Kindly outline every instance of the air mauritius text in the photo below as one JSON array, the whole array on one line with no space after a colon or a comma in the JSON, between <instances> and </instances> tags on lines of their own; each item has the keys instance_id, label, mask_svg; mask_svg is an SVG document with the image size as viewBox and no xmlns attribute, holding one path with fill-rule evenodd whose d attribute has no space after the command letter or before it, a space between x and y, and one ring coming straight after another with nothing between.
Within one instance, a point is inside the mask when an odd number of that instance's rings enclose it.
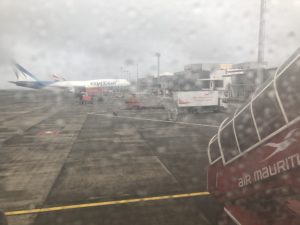
<instances>
[{"instance_id":1,"label":"air mauritius text","mask_svg":"<svg viewBox=\"0 0 300 225\"><path fill-rule=\"evenodd\" d=\"M260 181L266 179L270 177L297 167L300 166L300 154L298 153L287 157L274 163L256 170L251 174L244 174L242 177L238 178L238 185L239 187L243 187L252 183Z\"/></svg>"}]
</instances>

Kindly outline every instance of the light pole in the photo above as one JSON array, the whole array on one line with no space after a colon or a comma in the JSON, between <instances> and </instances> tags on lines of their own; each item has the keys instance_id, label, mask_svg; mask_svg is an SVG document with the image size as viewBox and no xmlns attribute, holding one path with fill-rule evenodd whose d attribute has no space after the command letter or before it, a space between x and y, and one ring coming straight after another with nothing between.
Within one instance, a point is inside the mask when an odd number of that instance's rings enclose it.
<instances>
[{"instance_id":1,"label":"light pole","mask_svg":"<svg viewBox=\"0 0 300 225\"><path fill-rule=\"evenodd\" d=\"M138 90L138 82L139 70L139 66L137 63L136 68L136 87Z\"/></svg>"},{"instance_id":2,"label":"light pole","mask_svg":"<svg viewBox=\"0 0 300 225\"><path fill-rule=\"evenodd\" d=\"M158 52L156 53L157 59L157 81L160 92L162 91L161 83L160 78L160 58L161 54Z\"/></svg>"},{"instance_id":3,"label":"light pole","mask_svg":"<svg viewBox=\"0 0 300 225\"><path fill-rule=\"evenodd\" d=\"M264 48L265 30L265 14L266 4L266 0L260 0L260 17L259 28L258 47L257 63L258 67L257 74L257 79L258 85L262 84L263 82L263 73L264 55Z\"/></svg>"},{"instance_id":4,"label":"light pole","mask_svg":"<svg viewBox=\"0 0 300 225\"><path fill-rule=\"evenodd\" d=\"M157 52L155 55L157 56L157 75L159 78L160 74L160 58L161 54Z\"/></svg>"}]
</instances>

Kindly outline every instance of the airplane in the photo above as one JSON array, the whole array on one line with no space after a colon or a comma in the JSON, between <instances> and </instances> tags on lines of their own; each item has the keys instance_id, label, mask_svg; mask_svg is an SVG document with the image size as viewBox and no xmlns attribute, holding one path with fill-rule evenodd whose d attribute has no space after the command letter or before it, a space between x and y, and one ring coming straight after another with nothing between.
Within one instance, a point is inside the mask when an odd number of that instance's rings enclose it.
<instances>
[{"instance_id":1,"label":"airplane","mask_svg":"<svg viewBox=\"0 0 300 225\"><path fill-rule=\"evenodd\" d=\"M58 77L57 75L53 75L54 81L41 81L35 76L23 67L17 63L14 63L14 71L18 81L8 81L18 86L36 89L51 88L66 89L72 92L76 92L76 90L89 89L96 89L94 88L102 89L119 88L124 89L129 88L130 82L124 79L101 79L82 81L68 81L63 78Z\"/></svg>"},{"instance_id":2,"label":"airplane","mask_svg":"<svg viewBox=\"0 0 300 225\"><path fill-rule=\"evenodd\" d=\"M41 89L46 87L56 82L54 81L41 81L35 76L28 71L20 65L16 63L14 65L14 72L17 78L17 81L8 81L18 86L30 88L35 89Z\"/></svg>"}]
</instances>

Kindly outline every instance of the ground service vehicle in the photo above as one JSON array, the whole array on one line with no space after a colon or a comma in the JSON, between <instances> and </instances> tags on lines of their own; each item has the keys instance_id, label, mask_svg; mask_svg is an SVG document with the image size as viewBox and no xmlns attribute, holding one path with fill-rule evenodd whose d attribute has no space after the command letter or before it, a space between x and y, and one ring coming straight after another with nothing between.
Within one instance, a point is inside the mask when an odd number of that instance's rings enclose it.
<instances>
[{"instance_id":1,"label":"ground service vehicle","mask_svg":"<svg viewBox=\"0 0 300 225\"><path fill-rule=\"evenodd\" d=\"M286 224L293 225L300 224L300 97L299 93L300 85L300 48L277 70L274 77L257 90L249 101L243 106L230 118L225 119L221 124L216 135L210 140L208 148L209 165L208 170L208 191L223 204L225 212L229 218L237 224L248 225L281 225Z\"/></svg>"},{"instance_id":2,"label":"ground service vehicle","mask_svg":"<svg viewBox=\"0 0 300 225\"><path fill-rule=\"evenodd\" d=\"M86 93L82 95L81 98L81 102L79 103L84 104L90 103L91 105L93 102L93 97L92 96L87 94L88 93Z\"/></svg>"},{"instance_id":3,"label":"ground service vehicle","mask_svg":"<svg viewBox=\"0 0 300 225\"><path fill-rule=\"evenodd\" d=\"M208 90L206 91L186 91L174 92L173 98L177 108L180 110L185 108L194 110L194 111L206 109L206 110L209 109L218 111L220 107L219 91Z\"/></svg>"},{"instance_id":4,"label":"ground service vehicle","mask_svg":"<svg viewBox=\"0 0 300 225\"><path fill-rule=\"evenodd\" d=\"M126 104L126 108L129 109L139 109L141 108L141 104L139 100L136 96L137 95L132 95L130 98L125 101Z\"/></svg>"}]
</instances>

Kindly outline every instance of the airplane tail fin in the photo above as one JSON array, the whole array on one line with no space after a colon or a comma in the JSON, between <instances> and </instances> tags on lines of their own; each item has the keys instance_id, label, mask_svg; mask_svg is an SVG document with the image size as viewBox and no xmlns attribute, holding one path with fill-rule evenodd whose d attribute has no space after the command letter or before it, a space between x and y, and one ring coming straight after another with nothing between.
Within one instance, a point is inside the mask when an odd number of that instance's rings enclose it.
<instances>
[{"instance_id":1,"label":"airplane tail fin","mask_svg":"<svg viewBox=\"0 0 300 225\"><path fill-rule=\"evenodd\" d=\"M15 74L17 78L17 81L39 81L38 78L31 73L23 67L17 63L14 63L13 67L14 69Z\"/></svg>"}]
</instances>

